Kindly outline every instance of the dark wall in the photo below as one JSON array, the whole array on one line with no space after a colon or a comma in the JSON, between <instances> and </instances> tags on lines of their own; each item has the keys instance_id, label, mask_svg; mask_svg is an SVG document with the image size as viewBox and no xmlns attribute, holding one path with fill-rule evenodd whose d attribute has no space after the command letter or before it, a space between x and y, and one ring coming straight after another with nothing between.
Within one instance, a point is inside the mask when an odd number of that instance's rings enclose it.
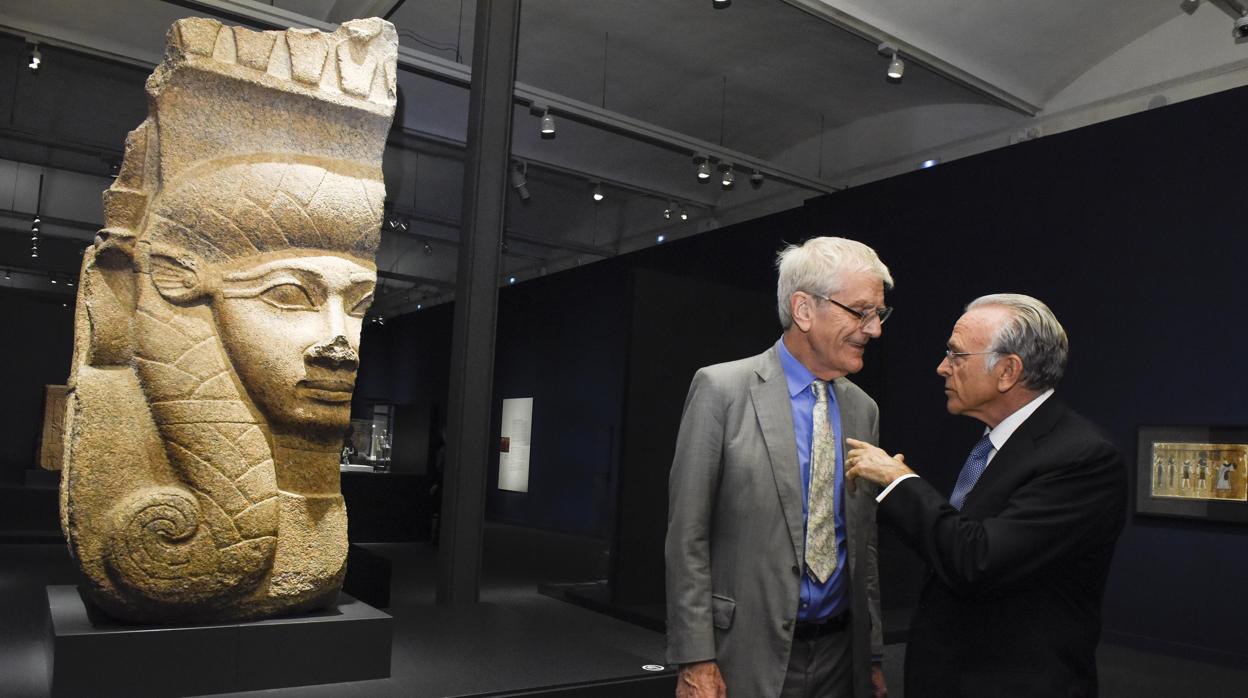
<instances>
[{"instance_id":1,"label":"dark wall","mask_svg":"<svg viewBox=\"0 0 1248 698\"><path fill-rule=\"evenodd\" d=\"M687 292L676 303L710 308L724 297L715 282L755 288L761 303L774 286L769 258L782 243L821 233L851 236L876 247L899 284L888 300L899 310L868 353L866 370L853 378L882 405L882 445L905 453L922 474L948 492L982 423L946 414L940 379L934 374L951 327L967 301L986 293L1009 291L1032 294L1048 302L1071 336L1071 359L1060 393L1065 401L1104 427L1118 443L1134 477L1136 427L1142 424L1243 424L1248 421L1247 381L1239 375L1248 328L1243 320L1248 291L1244 278L1248 241L1239 221L1243 165L1236 149L1248 103L1248 90L1237 90L1046 138L811 200L801 216L772 216L638 255L631 263L705 276L708 256L723 270L697 282L639 284L633 303L653 305L648 292ZM1210 595L1248 582L1248 560L1243 557L1248 531L1234 526L1132 516L1122 537L1109 580L1105 609L1106 636L1171 652L1248 663L1248 628ZM639 436L625 441L619 557L635 564L615 577L641 596L654 596L653 576L662 574L661 536L666 474L677 422L671 417L689 382L666 373L679 359L656 369L649 347L680 343L681 350L701 354L728 340L739 340L741 328L731 323L693 338L677 333L671 316L652 311L634 316L628 394L645 393L656 407L630 401L624 424L645 423L654 440ZM884 579L886 607L913 592L913 580ZM776 336L759 330L759 349Z\"/></svg>"},{"instance_id":2,"label":"dark wall","mask_svg":"<svg viewBox=\"0 0 1248 698\"><path fill-rule=\"evenodd\" d=\"M687 388L697 368L758 353L779 337L779 326L770 295L754 287L734 285L732 278L721 280L645 267L634 270L631 295L633 328L628 341L629 371L625 386L626 415L622 453L620 506L615 531L612 589L614 602L624 605L643 604L664 598L664 582L661 549L665 531L667 478Z\"/></svg>"},{"instance_id":3,"label":"dark wall","mask_svg":"<svg viewBox=\"0 0 1248 698\"><path fill-rule=\"evenodd\" d=\"M487 516L491 519L605 539L611 531L615 499L618 442L627 336L626 277L619 263L586 267L508 287L500 293L495 367L492 435L499 435L502 399L533 397L529 490L525 493L498 490L498 458L496 449L487 470Z\"/></svg>"},{"instance_id":4,"label":"dark wall","mask_svg":"<svg viewBox=\"0 0 1248 698\"><path fill-rule=\"evenodd\" d=\"M1248 245L1239 216L1243 189L1241 154L1229 145L1241 139L1248 92L1242 89L1171 106L955 162L826 197L808 206L812 219L832 222L876 247L895 273L899 287L889 300L899 308L878 355L886 374L876 394L883 409L883 441L888 449L904 451L923 474L949 490L979 426L971 420L944 415L940 381L934 374L949 327L965 302L981 294L1000 291L1024 292L1046 300L1067 329L1072 345L1069 369L1060 389L1063 399L1108 430L1134 471L1136 430L1140 424L1245 424L1248 420L1247 383L1240 372L1248 329L1243 320L1248 291L1243 281ZM1105 605L1105 630L1118 639L1201 649L1202 656L1248 662L1248 627L1207 600L1212 588L1236 588L1248 581L1248 560L1232 551L1244 550L1248 532L1240 527L1133 517L1123 535L1111 573Z\"/></svg>"},{"instance_id":5,"label":"dark wall","mask_svg":"<svg viewBox=\"0 0 1248 698\"><path fill-rule=\"evenodd\" d=\"M493 520L606 539L613 526L628 319L626 265L612 261L532 280L500 289L495 353L492 438L498 439L503 398L534 398L529 492L521 493L499 490L497 449L487 465L486 517ZM423 440L430 444L430 455L420 457L431 466L446 414L450 346L454 305L446 304L367 328L362 339L361 371L357 382L356 401L397 403L395 453L402 444Z\"/></svg>"},{"instance_id":6,"label":"dark wall","mask_svg":"<svg viewBox=\"0 0 1248 698\"><path fill-rule=\"evenodd\" d=\"M37 452L41 437L44 403L44 385L49 384L64 384L68 376L72 350L73 314L71 299L27 292L4 289L0 291L0 315L7 328L0 364L0 383L3 387L4 415L0 422L0 482L21 483L25 478L24 471L38 467Z\"/></svg>"},{"instance_id":7,"label":"dark wall","mask_svg":"<svg viewBox=\"0 0 1248 698\"><path fill-rule=\"evenodd\" d=\"M448 304L434 307L391 320L383 325L368 323L361 334L361 362L353 403L353 416L371 417L371 404L378 403L394 405L392 450L394 471L415 474L433 474L443 437L449 381L448 376L453 306Z\"/></svg>"}]
</instances>

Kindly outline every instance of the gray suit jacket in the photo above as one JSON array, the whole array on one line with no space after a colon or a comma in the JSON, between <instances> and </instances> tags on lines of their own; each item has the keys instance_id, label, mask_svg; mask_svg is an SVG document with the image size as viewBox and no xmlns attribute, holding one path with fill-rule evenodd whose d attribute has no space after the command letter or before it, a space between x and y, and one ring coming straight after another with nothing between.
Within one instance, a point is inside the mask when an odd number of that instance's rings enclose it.
<instances>
[{"instance_id":1,"label":"gray suit jacket","mask_svg":"<svg viewBox=\"0 0 1248 698\"><path fill-rule=\"evenodd\" d=\"M700 369L693 379L684 410L669 482L669 507L666 554L668 662L682 664L714 659L718 662L731 698L778 696L785 676L798 608L804 544L801 482L789 395L777 346L758 356ZM845 491L848 561L850 575L855 696L870 696L869 668L872 654L882 655L875 517L876 487L860 482L853 493ZM878 440L878 407L868 395L843 377L833 383L844 435L874 443Z\"/></svg>"}]
</instances>

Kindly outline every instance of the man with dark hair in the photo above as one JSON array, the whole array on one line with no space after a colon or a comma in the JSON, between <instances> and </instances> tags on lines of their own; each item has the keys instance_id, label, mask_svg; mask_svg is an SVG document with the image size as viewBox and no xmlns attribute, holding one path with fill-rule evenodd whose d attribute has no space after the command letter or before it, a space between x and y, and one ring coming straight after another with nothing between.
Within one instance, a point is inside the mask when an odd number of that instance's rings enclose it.
<instances>
[{"instance_id":1,"label":"man with dark hair","mask_svg":"<svg viewBox=\"0 0 1248 698\"><path fill-rule=\"evenodd\" d=\"M1096 696L1095 648L1100 636L1102 596L1113 550L1125 519L1126 469L1116 447L1093 425L1063 405L1052 395L1064 371L1068 345L1064 330L1044 303L1024 295L999 294L975 300L956 324L937 372L944 380L948 411L977 418L988 427L966 462L948 500L906 465L902 456L890 457L879 448L849 438L848 480L880 485L878 517L923 557L931 569L909 632L904 693L907 698Z\"/></svg>"}]
</instances>

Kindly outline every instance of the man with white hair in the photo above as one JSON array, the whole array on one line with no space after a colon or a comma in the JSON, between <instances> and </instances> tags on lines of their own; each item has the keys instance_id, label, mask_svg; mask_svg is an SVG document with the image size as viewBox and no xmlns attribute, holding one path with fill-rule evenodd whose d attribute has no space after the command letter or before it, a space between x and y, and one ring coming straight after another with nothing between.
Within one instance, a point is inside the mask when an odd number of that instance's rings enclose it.
<instances>
[{"instance_id":1,"label":"man with white hair","mask_svg":"<svg viewBox=\"0 0 1248 698\"><path fill-rule=\"evenodd\" d=\"M866 344L879 337L892 309L884 305L884 289L893 287L890 272L870 247L848 239L821 237L784 249L778 257L778 309L784 334L770 349L755 357L699 369L693 380L684 409L669 485L669 516L666 543L669 662L680 665L677 697L752 697L863 698L886 693L878 661L882 653L873 486L850 492L844 486L844 437L873 442L878 439L878 410L874 401L845 377L862 369Z\"/></svg>"},{"instance_id":2,"label":"man with white hair","mask_svg":"<svg viewBox=\"0 0 1248 698\"><path fill-rule=\"evenodd\" d=\"M882 486L878 515L926 560L932 572L922 591L908 640L904 692L907 698L1001 696L1014 698L1097 695L1095 652L1101 629L1100 609L1112 553L1125 519L1126 469L1117 449L1095 426L1060 403L1053 393L1063 374L1068 350L1066 333L1045 304L1022 294L995 294L974 300L954 327L937 372L944 380L948 411L980 419L988 427L964 465L951 496L946 498L906 465L902 456L891 457L875 446L850 439L848 480Z\"/></svg>"}]
</instances>

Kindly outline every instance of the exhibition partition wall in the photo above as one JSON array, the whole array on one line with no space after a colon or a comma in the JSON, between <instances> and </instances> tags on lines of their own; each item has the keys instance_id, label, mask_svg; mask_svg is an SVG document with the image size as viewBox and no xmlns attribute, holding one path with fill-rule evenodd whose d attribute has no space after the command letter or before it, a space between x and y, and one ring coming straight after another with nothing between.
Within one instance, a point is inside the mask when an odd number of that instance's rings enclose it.
<instances>
[{"instance_id":1,"label":"exhibition partition wall","mask_svg":"<svg viewBox=\"0 0 1248 698\"><path fill-rule=\"evenodd\" d=\"M822 198L808 206L812 228L846 232L876 246L899 282L890 302L899 308L880 351L870 360L881 363L886 376L874 393L882 406L884 447L907 453L909 461L948 491L980 424L943 414L942 386L934 371L950 327L964 303L984 292L1019 291L1046 300L1067 329L1071 342L1070 364L1059 392L1066 402L1109 431L1135 476L1137 428L1142 425L1243 426L1248 420L1242 366L1248 286L1243 281L1248 248L1242 216L1244 162L1240 150L1248 90L1238 89L1042 139ZM1173 652L1192 652L1203 658L1248 664L1248 630L1221 600L1223 590L1248 581L1248 560L1238 553L1248 541L1248 530L1235 525L1133 516L1120 541L1104 601L1106 637Z\"/></svg>"},{"instance_id":2,"label":"exhibition partition wall","mask_svg":"<svg viewBox=\"0 0 1248 698\"><path fill-rule=\"evenodd\" d=\"M888 303L898 308L879 341L867 351L867 369L854 379L876 398L882 410L882 445L891 452L904 452L913 466L947 492L983 424L945 413L941 379L934 374L951 327L968 301L982 294L1004 291L1028 293L1046 301L1066 327L1072 346L1068 372L1059 391L1065 401L1108 430L1134 474L1137 428L1142 425L1245 426L1248 408L1240 367L1248 334L1243 319L1248 293L1244 278L1248 241L1242 221L1242 116L1248 108L1248 90L1240 89L1147 112L847 190L809 202L802 219L773 217L716 232L661 251L684 263L704 255L740 255L763 271L781 242L824 233L859 238L877 249L898 281ZM1248 531L1236 525L1132 515L1118 547L1104 605L1106 637L1156 650L1248 665L1248 630L1225 603L1225 593L1248 580L1248 563L1242 555ZM662 573L661 529L665 506L659 485L669 465L676 410L668 409L665 429L652 429L655 440L645 458L632 458L625 441L622 480L649 478L644 493L624 487L620 558L633 561L634 573L619 580L654 579ZM682 401L689 376L659 378L638 354L630 358L630 395L649 392L649 403L629 403L624 423L649 420L653 405ZM636 316L631 345L658 342L672 329L671 319L658 316L647 326ZM884 603L912 593L916 579L888 578L889 569L907 570L885 558ZM696 344L709 347L735 339L741 328L726 322L718 333L705 333ZM682 302L713 307L721 299L709 281ZM760 303L770 303L771 275L756 284ZM720 283L744 282L734 265L726 265ZM775 327L757 338L757 351L779 334ZM641 541L628 534L629 526L645 526ZM649 391L636 385L650 374Z\"/></svg>"}]
</instances>

